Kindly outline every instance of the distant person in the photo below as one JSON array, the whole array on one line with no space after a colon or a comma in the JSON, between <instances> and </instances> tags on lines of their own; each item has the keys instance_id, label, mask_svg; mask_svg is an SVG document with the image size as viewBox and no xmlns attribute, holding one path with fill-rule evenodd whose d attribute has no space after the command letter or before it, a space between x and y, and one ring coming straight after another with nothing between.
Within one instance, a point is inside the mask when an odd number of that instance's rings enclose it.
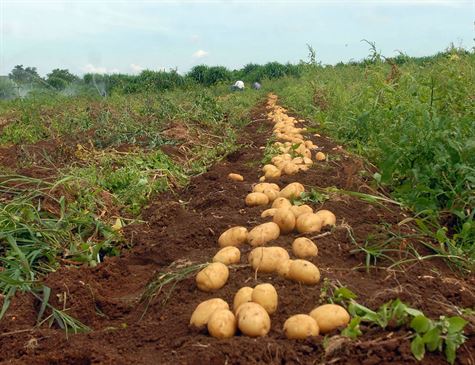
<instances>
[{"instance_id":1,"label":"distant person","mask_svg":"<svg viewBox=\"0 0 475 365\"><path fill-rule=\"evenodd\" d=\"M240 80L237 81L233 84L235 85L232 85L231 89L234 91L243 91L245 86L244 87L244 82Z\"/></svg>"},{"instance_id":2,"label":"distant person","mask_svg":"<svg viewBox=\"0 0 475 365\"><path fill-rule=\"evenodd\" d=\"M259 82L255 82L252 84L252 88L256 90L262 89L261 88L261 84Z\"/></svg>"}]
</instances>

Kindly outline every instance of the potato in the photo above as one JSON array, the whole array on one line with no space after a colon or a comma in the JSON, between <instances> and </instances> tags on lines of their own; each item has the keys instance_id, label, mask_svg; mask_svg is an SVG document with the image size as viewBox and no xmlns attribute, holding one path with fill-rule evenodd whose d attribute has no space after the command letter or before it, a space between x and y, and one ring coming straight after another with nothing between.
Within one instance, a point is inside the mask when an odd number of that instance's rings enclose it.
<instances>
[{"instance_id":1,"label":"potato","mask_svg":"<svg viewBox=\"0 0 475 365\"><path fill-rule=\"evenodd\" d=\"M321 333L327 333L339 327L346 326L350 320L350 316L346 309L339 305L333 304L325 304L315 308L310 312L310 316L315 319L319 327Z\"/></svg>"},{"instance_id":2,"label":"potato","mask_svg":"<svg viewBox=\"0 0 475 365\"><path fill-rule=\"evenodd\" d=\"M292 162L287 162L283 167L281 172L287 175L292 175L298 172L299 170L299 166Z\"/></svg>"},{"instance_id":3,"label":"potato","mask_svg":"<svg viewBox=\"0 0 475 365\"><path fill-rule=\"evenodd\" d=\"M192 314L190 321L190 325L200 328L208 324L209 319L213 313L217 310L224 309L229 309L229 305L223 300L219 298L212 298L201 303L197 306Z\"/></svg>"},{"instance_id":4,"label":"potato","mask_svg":"<svg viewBox=\"0 0 475 365\"><path fill-rule=\"evenodd\" d=\"M295 216L289 208L284 207L277 209L277 210L274 214L273 218L273 222L277 224L279 226L281 234L285 234L289 233L295 228L296 220Z\"/></svg>"},{"instance_id":5,"label":"potato","mask_svg":"<svg viewBox=\"0 0 475 365\"><path fill-rule=\"evenodd\" d=\"M230 338L234 336L236 332L237 328L237 321L234 315L230 310L226 309L218 309L211 315L207 324L208 331L211 336L220 339Z\"/></svg>"},{"instance_id":6,"label":"potato","mask_svg":"<svg viewBox=\"0 0 475 365\"><path fill-rule=\"evenodd\" d=\"M309 239L304 237L300 237L300 238L295 239L292 244L292 251L296 257L300 258L304 258L317 256L318 252L318 249L314 242L313 242Z\"/></svg>"},{"instance_id":7,"label":"potato","mask_svg":"<svg viewBox=\"0 0 475 365\"><path fill-rule=\"evenodd\" d=\"M241 287L236 293L234 297L233 304L233 309L236 314L236 311L240 305L252 301L252 296L253 288L249 287Z\"/></svg>"},{"instance_id":8,"label":"potato","mask_svg":"<svg viewBox=\"0 0 475 365\"><path fill-rule=\"evenodd\" d=\"M221 249L217 252L213 258L213 262L220 262L226 265L236 264L240 262L241 255L240 250L236 247L232 246L228 246Z\"/></svg>"},{"instance_id":9,"label":"potato","mask_svg":"<svg viewBox=\"0 0 475 365\"><path fill-rule=\"evenodd\" d=\"M272 222L268 222L255 227L249 232L248 237L248 243L252 246L258 246L263 245L270 241L274 240L278 238L280 234L280 228L276 223Z\"/></svg>"},{"instance_id":10,"label":"potato","mask_svg":"<svg viewBox=\"0 0 475 365\"><path fill-rule=\"evenodd\" d=\"M291 206L290 210L291 210L295 217L296 218L297 218L301 215L307 213L313 213L313 209L310 206L306 205L301 205L299 206Z\"/></svg>"},{"instance_id":11,"label":"potato","mask_svg":"<svg viewBox=\"0 0 475 365\"><path fill-rule=\"evenodd\" d=\"M321 218L322 222L322 227L329 225L334 226L336 223L336 218L334 214L331 211L327 210L320 210L315 213L315 214Z\"/></svg>"},{"instance_id":12,"label":"potato","mask_svg":"<svg viewBox=\"0 0 475 365\"><path fill-rule=\"evenodd\" d=\"M228 279L229 275L229 271L226 265L220 262L213 262L199 272L196 277L196 282L199 289L206 292L214 291L219 289L225 285Z\"/></svg>"},{"instance_id":13,"label":"potato","mask_svg":"<svg viewBox=\"0 0 475 365\"><path fill-rule=\"evenodd\" d=\"M316 147L311 140L307 140L306 142L305 140L305 146L309 149L315 149Z\"/></svg>"},{"instance_id":14,"label":"potato","mask_svg":"<svg viewBox=\"0 0 475 365\"><path fill-rule=\"evenodd\" d=\"M265 176L261 176L259 179L260 182L264 182L265 180Z\"/></svg>"},{"instance_id":15,"label":"potato","mask_svg":"<svg viewBox=\"0 0 475 365\"><path fill-rule=\"evenodd\" d=\"M312 159L307 157L304 157L303 160L304 164L308 166L311 166L313 163Z\"/></svg>"},{"instance_id":16,"label":"potato","mask_svg":"<svg viewBox=\"0 0 475 365\"><path fill-rule=\"evenodd\" d=\"M267 273L275 272L285 261L289 260L289 254L284 248L275 246L276 247L260 247L253 249L250 253L248 257L248 261L254 270Z\"/></svg>"},{"instance_id":17,"label":"potato","mask_svg":"<svg viewBox=\"0 0 475 365\"><path fill-rule=\"evenodd\" d=\"M272 217L275 213L278 210L275 208L269 208L271 209L267 209L261 213L261 218L263 218Z\"/></svg>"},{"instance_id":18,"label":"potato","mask_svg":"<svg viewBox=\"0 0 475 365\"><path fill-rule=\"evenodd\" d=\"M290 317L286 320L283 327L285 335L289 339L304 339L308 337L317 336L319 333L319 328L315 319L308 315L304 314L298 314Z\"/></svg>"},{"instance_id":19,"label":"potato","mask_svg":"<svg viewBox=\"0 0 475 365\"><path fill-rule=\"evenodd\" d=\"M272 188L266 188L265 190L264 188L263 194L265 194L268 198L269 202L272 202L279 197L279 192Z\"/></svg>"},{"instance_id":20,"label":"potato","mask_svg":"<svg viewBox=\"0 0 475 365\"><path fill-rule=\"evenodd\" d=\"M265 205L269 203L269 198L263 193L258 192L254 192L248 194L245 199L245 202L247 206L254 206Z\"/></svg>"},{"instance_id":21,"label":"potato","mask_svg":"<svg viewBox=\"0 0 475 365\"><path fill-rule=\"evenodd\" d=\"M241 182L245 180L244 179L242 175L234 173L230 173L229 175L228 173L228 178L234 181L237 181Z\"/></svg>"},{"instance_id":22,"label":"potato","mask_svg":"<svg viewBox=\"0 0 475 365\"><path fill-rule=\"evenodd\" d=\"M322 161L326 160L326 157L324 153L322 152L317 152L315 157L317 161Z\"/></svg>"},{"instance_id":23,"label":"potato","mask_svg":"<svg viewBox=\"0 0 475 365\"><path fill-rule=\"evenodd\" d=\"M239 246L247 241L248 236L248 232L247 228L241 226L238 226L230 228L221 234L218 240L219 247L234 246Z\"/></svg>"},{"instance_id":24,"label":"potato","mask_svg":"<svg viewBox=\"0 0 475 365\"><path fill-rule=\"evenodd\" d=\"M298 282L309 285L313 285L319 282L320 278L320 273L318 268L312 263L306 260L296 259L291 262L289 269L288 277L292 280Z\"/></svg>"},{"instance_id":25,"label":"potato","mask_svg":"<svg viewBox=\"0 0 475 365\"><path fill-rule=\"evenodd\" d=\"M303 164L303 158L301 157L297 157L293 159L292 162L298 165L301 164Z\"/></svg>"},{"instance_id":26,"label":"potato","mask_svg":"<svg viewBox=\"0 0 475 365\"><path fill-rule=\"evenodd\" d=\"M283 189L280 192L280 196L288 199L295 198L299 197L301 193L302 193L306 190L302 184L296 182L288 185Z\"/></svg>"},{"instance_id":27,"label":"potato","mask_svg":"<svg viewBox=\"0 0 475 365\"><path fill-rule=\"evenodd\" d=\"M280 189L278 185L274 183L257 183L253 188L253 192L264 192L264 190L268 188L273 189L277 191L280 191Z\"/></svg>"},{"instance_id":28,"label":"potato","mask_svg":"<svg viewBox=\"0 0 475 365\"><path fill-rule=\"evenodd\" d=\"M282 261L278 266L276 271L278 274L280 276L287 279L289 278L290 264L295 260L289 259L288 260Z\"/></svg>"},{"instance_id":29,"label":"potato","mask_svg":"<svg viewBox=\"0 0 475 365\"><path fill-rule=\"evenodd\" d=\"M265 165L267 166L271 166L272 168L269 167L265 172L265 176L266 180L273 179L278 179L281 175L281 171L276 166L272 165Z\"/></svg>"},{"instance_id":30,"label":"potato","mask_svg":"<svg viewBox=\"0 0 475 365\"><path fill-rule=\"evenodd\" d=\"M322 226L322 222L321 217L313 213L304 213L299 216L296 220L296 228L299 233L303 233L320 232Z\"/></svg>"},{"instance_id":31,"label":"potato","mask_svg":"<svg viewBox=\"0 0 475 365\"><path fill-rule=\"evenodd\" d=\"M275 168L275 166L271 164L267 164L263 166L262 171L265 173L270 170L276 169Z\"/></svg>"},{"instance_id":32,"label":"potato","mask_svg":"<svg viewBox=\"0 0 475 365\"><path fill-rule=\"evenodd\" d=\"M259 304L266 310L269 315L273 314L277 310L278 300L278 295L276 290L273 285L267 283L263 284L260 284L255 287L252 292L252 301Z\"/></svg>"},{"instance_id":33,"label":"potato","mask_svg":"<svg viewBox=\"0 0 475 365\"><path fill-rule=\"evenodd\" d=\"M272 208L276 208L277 209L285 207L289 208L292 207L292 204L288 199L280 197L275 199L272 205Z\"/></svg>"},{"instance_id":34,"label":"potato","mask_svg":"<svg viewBox=\"0 0 475 365\"><path fill-rule=\"evenodd\" d=\"M237 321L239 330L245 335L252 337L257 337L264 336L270 331L271 323L269 315L263 307L257 303L249 302L241 305L237 310Z\"/></svg>"}]
</instances>

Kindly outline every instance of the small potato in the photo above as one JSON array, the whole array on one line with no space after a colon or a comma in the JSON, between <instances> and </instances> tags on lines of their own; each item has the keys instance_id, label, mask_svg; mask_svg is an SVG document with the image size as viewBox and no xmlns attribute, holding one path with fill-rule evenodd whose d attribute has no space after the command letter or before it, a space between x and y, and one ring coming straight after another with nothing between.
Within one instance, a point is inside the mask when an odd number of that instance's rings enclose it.
<instances>
[{"instance_id":1,"label":"small potato","mask_svg":"<svg viewBox=\"0 0 475 365\"><path fill-rule=\"evenodd\" d=\"M245 202L247 206L254 206L265 205L269 203L269 198L264 193L254 192L248 194L245 199Z\"/></svg>"},{"instance_id":2,"label":"small potato","mask_svg":"<svg viewBox=\"0 0 475 365\"><path fill-rule=\"evenodd\" d=\"M322 222L322 227L327 226L327 225L334 226L336 223L336 217L331 211L327 210L320 210L315 213L315 214L321 218Z\"/></svg>"},{"instance_id":3,"label":"small potato","mask_svg":"<svg viewBox=\"0 0 475 365\"><path fill-rule=\"evenodd\" d=\"M295 228L296 220L295 216L289 208L284 207L282 208L278 208L273 217L273 222L277 224L279 226L281 234L286 234L291 232Z\"/></svg>"},{"instance_id":4,"label":"small potato","mask_svg":"<svg viewBox=\"0 0 475 365\"><path fill-rule=\"evenodd\" d=\"M265 180L265 176L261 176L259 179L260 182L264 182Z\"/></svg>"},{"instance_id":5,"label":"small potato","mask_svg":"<svg viewBox=\"0 0 475 365\"><path fill-rule=\"evenodd\" d=\"M223 309L229 309L229 305L223 300L219 298L212 298L201 303L196 307L191 317L190 321L190 325L199 328L207 325L208 321L211 316L216 310Z\"/></svg>"},{"instance_id":6,"label":"small potato","mask_svg":"<svg viewBox=\"0 0 475 365\"><path fill-rule=\"evenodd\" d=\"M240 262L241 255L240 250L236 247L232 246L228 246L221 249L217 252L213 258L213 262L220 262L226 265L236 264Z\"/></svg>"},{"instance_id":7,"label":"small potato","mask_svg":"<svg viewBox=\"0 0 475 365\"><path fill-rule=\"evenodd\" d=\"M259 183L255 185L254 186L252 191L255 192L264 192L264 190L269 188L278 191L280 191L280 189L278 185L274 183Z\"/></svg>"},{"instance_id":8,"label":"small potato","mask_svg":"<svg viewBox=\"0 0 475 365\"><path fill-rule=\"evenodd\" d=\"M234 336L236 332L237 328L237 321L234 315L230 310L226 309L218 309L211 315L207 324L208 331L211 336L215 338L221 339L230 338Z\"/></svg>"},{"instance_id":9,"label":"small potato","mask_svg":"<svg viewBox=\"0 0 475 365\"><path fill-rule=\"evenodd\" d=\"M293 159L292 162L298 165L301 164L305 163L303 162L303 158L301 157L297 157Z\"/></svg>"},{"instance_id":10,"label":"small potato","mask_svg":"<svg viewBox=\"0 0 475 365\"><path fill-rule=\"evenodd\" d=\"M322 152L317 152L315 157L317 161L322 161L326 160L326 157L324 153Z\"/></svg>"},{"instance_id":11,"label":"small potato","mask_svg":"<svg viewBox=\"0 0 475 365\"><path fill-rule=\"evenodd\" d=\"M289 254L284 248L275 246L276 247L260 247L253 249L250 253L248 257L248 261L251 266L255 270L266 273L276 272L280 266L289 259Z\"/></svg>"},{"instance_id":12,"label":"small potato","mask_svg":"<svg viewBox=\"0 0 475 365\"><path fill-rule=\"evenodd\" d=\"M317 256L318 252L318 249L314 242L313 242L309 239L304 237L300 237L296 239L295 239L292 244L292 251L296 257L301 258L305 258Z\"/></svg>"},{"instance_id":13,"label":"small potato","mask_svg":"<svg viewBox=\"0 0 475 365\"><path fill-rule=\"evenodd\" d=\"M265 194L268 198L269 202L272 202L279 197L279 192L272 188L266 188L265 190L264 188L263 194Z\"/></svg>"},{"instance_id":14,"label":"small potato","mask_svg":"<svg viewBox=\"0 0 475 365\"><path fill-rule=\"evenodd\" d=\"M269 208L271 209L267 209L261 213L261 218L273 217L273 216L277 210L276 208Z\"/></svg>"},{"instance_id":15,"label":"small potato","mask_svg":"<svg viewBox=\"0 0 475 365\"><path fill-rule=\"evenodd\" d=\"M264 172L266 180L273 179L277 179L281 176L281 172L276 166L272 165L266 165L264 166L268 168Z\"/></svg>"},{"instance_id":16,"label":"small potato","mask_svg":"<svg viewBox=\"0 0 475 365\"><path fill-rule=\"evenodd\" d=\"M326 304L317 307L310 312L310 316L315 319L319 327L321 333L325 334L339 327L346 326L350 320L350 316L346 309L339 305L333 304Z\"/></svg>"},{"instance_id":17,"label":"small potato","mask_svg":"<svg viewBox=\"0 0 475 365\"><path fill-rule=\"evenodd\" d=\"M237 317L238 327L241 332L245 335L252 337L257 337L264 336L270 331L271 323L269 315L263 307L257 303L249 302L241 305L237 310Z\"/></svg>"},{"instance_id":18,"label":"small potato","mask_svg":"<svg viewBox=\"0 0 475 365\"><path fill-rule=\"evenodd\" d=\"M290 264L288 277L292 280L298 282L308 285L313 285L319 282L320 278L320 273L318 268L314 264L310 262L305 260L297 259Z\"/></svg>"},{"instance_id":19,"label":"small potato","mask_svg":"<svg viewBox=\"0 0 475 365\"><path fill-rule=\"evenodd\" d=\"M290 210L291 210L295 217L296 218L297 218L301 215L307 213L313 213L313 209L310 206L306 205L301 205L299 206L291 206Z\"/></svg>"},{"instance_id":20,"label":"small potato","mask_svg":"<svg viewBox=\"0 0 475 365\"><path fill-rule=\"evenodd\" d=\"M292 162L289 162L285 164L282 170L282 173L286 175L292 175L298 172L299 170L299 166Z\"/></svg>"},{"instance_id":21,"label":"small potato","mask_svg":"<svg viewBox=\"0 0 475 365\"><path fill-rule=\"evenodd\" d=\"M264 223L255 227L249 232L248 237L248 243L252 246L260 246L265 244L270 241L274 240L278 238L280 234L280 228L276 223L272 222L267 222L269 223Z\"/></svg>"},{"instance_id":22,"label":"small potato","mask_svg":"<svg viewBox=\"0 0 475 365\"><path fill-rule=\"evenodd\" d=\"M298 314L290 317L286 320L283 327L285 335L289 339L304 339L310 337L317 336L319 333L319 328L317 323L314 318L308 315L304 314Z\"/></svg>"},{"instance_id":23,"label":"small potato","mask_svg":"<svg viewBox=\"0 0 475 365\"><path fill-rule=\"evenodd\" d=\"M303 233L320 232L322 226L322 222L321 217L313 213L304 213L299 216L296 221L296 228L299 233Z\"/></svg>"},{"instance_id":24,"label":"small potato","mask_svg":"<svg viewBox=\"0 0 475 365\"><path fill-rule=\"evenodd\" d=\"M292 204L288 199L280 197L275 199L272 205L272 208L276 208L277 209L285 207L289 208L292 207Z\"/></svg>"},{"instance_id":25,"label":"small potato","mask_svg":"<svg viewBox=\"0 0 475 365\"><path fill-rule=\"evenodd\" d=\"M276 272L277 270L278 275L284 278L288 279L289 277L290 266L291 264L294 260L288 259L289 260L282 261L277 268Z\"/></svg>"},{"instance_id":26,"label":"small potato","mask_svg":"<svg viewBox=\"0 0 475 365\"><path fill-rule=\"evenodd\" d=\"M252 292L252 301L259 304L266 310L269 315L273 314L277 310L278 302L278 295L276 290L274 286L270 284L266 283L264 284L260 284L255 287Z\"/></svg>"},{"instance_id":27,"label":"small potato","mask_svg":"<svg viewBox=\"0 0 475 365\"><path fill-rule=\"evenodd\" d=\"M236 181L240 182L244 181L244 179L242 175L234 173L230 173L229 175L228 173L228 178L234 181Z\"/></svg>"},{"instance_id":28,"label":"small potato","mask_svg":"<svg viewBox=\"0 0 475 365\"><path fill-rule=\"evenodd\" d=\"M295 198L299 197L301 193L302 193L306 190L302 184L296 182L294 183L288 184L285 188L280 191L280 196L288 199Z\"/></svg>"},{"instance_id":29,"label":"small potato","mask_svg":"<svg viewBox=\"0 0 475 365\"><path fill-rule=\"evenodd\" d=\"M236 311L240 305L252 301L252 296L253 288L249 287L241 287L236 293L234 297L233 304L233 310L236 314Z\"/></svg>"},{"instance_id":30,"label":"small potato","mask_svg":"<svg viewBox=\"0 0 475 365\"><path fill-rule=\"evenodd\" d=\"M225 285L228 279L229 275L229 271L226 265L220 262L213 262L199 272L196 277L196 283L199 289L203 291L208 292L214 291L219 289Z\"/></svg>"},{"instance_id":31,"label":"small potato","mask_svg":"<svg viewBox=\"0 0 475 365\"><path fill-rule=\"evenodd\" d=\"M218 239L218 243L220 247L233 246L239 246L247 241L248 233L247 228L241 226L237 226L229 229L222 233Z\"/></svg>"}]
</instances>

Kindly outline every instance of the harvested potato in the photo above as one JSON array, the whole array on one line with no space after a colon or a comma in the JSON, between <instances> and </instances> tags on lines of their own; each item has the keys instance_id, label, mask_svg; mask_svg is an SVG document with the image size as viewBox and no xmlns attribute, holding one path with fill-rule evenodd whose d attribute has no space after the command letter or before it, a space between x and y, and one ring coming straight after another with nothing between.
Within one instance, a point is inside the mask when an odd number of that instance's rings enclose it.
<instances>
[{"instance_id":1,"label":"harvested potato","mask_svg":"<svg viewBox=\"0 0 475 365\"><path fill-rule=\"evenodd\" d=\"M294 183L288 184L285 188L280 191L280 196L289 199L294 198L298 198L305 190L304 186L301 184L296 182Z\"/></svg>"},{"instance_id":2,"label":"harvested potato","mask_svg":"<svg viewBox=\"0 0 475 365\"><path fill-rule=\"evenodd\" d=\"M273 216L277 210L276 208L271 208L266 210L261 213L261 218L273 217Z\"/></svg>"},{"instance_id":3,"label":"harvested potato","mask_svg":"<svg viewBox=\"0 0 475 365\"><path fill-rule=\"evenodd\" d=\"M267 222L269 223L264 223L255 227L249 232L248 237L248 243L252 246L258 246L263 245L270 241L274 240L278 238L280 234L280 228L276 223L272 222Z\"/></svg>"},{"instance_id":4,"label":"harvested potato","mask_svg":"<svg viewBox=\"0 0 475 365\"><path fill-rule=\"evenodd\" d=\"M200 328L201 327L206 326L211 316L216 310L223 309L229 309L229 305L223 300L219 298L212 298L201 303L197 306L192 314L190 321L190 325Z\"/></svg>"},{"instance_id":5,"label":"harvested potato","mask_svg":"<svg viewBox=\"0 0 475 365\"><path fill-rule=\"evenodd\" d=\"M304 157L303 160L304 164L308 166L311 166L313 163L312 159L307 157Z\"/></svg>"},{"instance_id":6,"label":"harvested potato","mask_svg":"<svg viewBox=\"0 0 475 365\"><path fill-rule=\"evenodd\" d=\"M314 242L309 239L309 238L304 237L300 237L296 239L295 239L292 244L292 251L296 257L301 258L305 258L317 256L318 252L318 249Z\"/></svg>"},{"instance_id":7,"label":"harvested potato","mask_svg":"<svg viewBox=\"0 0 475 365\"><path fill-rule=\"evenodd\" d=\"M277 271L278 275L284 278L288 279L289 278L290 264L295 260L289 259L288 260L282 261L277 268L276 273Z\"/></svg>"},{"instance_id":8,"label":"harvested potato","mask_svg":"<svg viewBox=\"0 0 475 365\"><path fill-rule=\"evenodd\" d=\"M327 226L327 225L334 226L336 223L336 217L331 211L327 210L320 210L315 213L315 214L321 218L322 222L322 227Z\"/></svg>"},{"instance_id":9,"label":"harvested potato","mask_svg":"<svg viewBox=\"0 0 475 365\"><path fill-rule=\"evenodd\" d=\"M304 314L298 314L290 317L286 320L283 327L286 337L290 339L304 339L308 337L317 336L319 333L319 328L315 319L308 315Z\"/></svg>"},{"instance_id":10,"label":"harvested potato","mask_svg":"<svg viewBox=\"0 0 475 365\"><path fill-rule=\"evenodd\" d=\"M264 188L263 194L265 194L268 198L269 202L272 202L279 197L279 192L276 190L272 188L266 188L265 190Z\"/></svg>"},{"instance_id":11,"label":"harvested potato","mask_svg":"<svg viewBox=\"0 0 475 365\"><path fill-rule=\"evenodd\" d=\"M273 314L277 310L278 300L278 295L276 290L274 286L265 282L264 284L260 284L255 287L252 292L252 301L259 304L266 310L269 315Z\"/></svg>"},{"instance_id":12,"label":"harvested potato","mask_svg":"<svg viewBox=\"0 0 475 365\"><path fill-rule=\"evenodd\" d=\"M236 293L234 297L233 304L233 309L236 314L236 312L237 308L242 304L253 301L252 300L252 296L253 288L249 287L241 287Z\"/></svg>"},{"instance_id":13,"label":"harvested potato","mask_svg":"<svg viewBox=\"0 0 475 365\"><path fill-rule=\"evenodd\" d=\"M196 277L196 282L199 289L206 292L209 292L217 290L224 286L228 279L229 275L229 271L226 265L220 262L213 262L207 266L198 273Z\"/></svg>"},{"instance_id":14,"label":"harvested potato","mask_svg":"<svg viewBox=\"0 0 475 365\"><path fill-rule=\"evenodd\" d=\"M247 206L254 206L265 205L269 203L269 198L263 193L258 192L254 192L248 194L245 199L245 202Z\"/></svg>"},{"instance_id":15,"label":"harvested potato","mask_svg":"<svg viewBox=\"0 0 475 365\"><path fill-rule=\"evenodd\" d=\"M278 191L280 191L280 189L278 185L274 183L257 183L253 188L253 192L264 192L264 190L269 188Z\"/></svg>"},{"instance_id":16,"label":"harvested potato","mask_svg":"<svg viewBox=\"0 0 475 365\"><path fill-rule=\"evenodd\" d=\"M296 228L299 233L305 233L318 232L320 231L322 226L322 222L321 217L313 213L304 213L299 216L296 220Z\"/></svg>"},{"instance_id":17,"label":"harvested potato","mask_svg":"<svg viewBox=\"0 0 475 365\"><path fill-rule=\"evenodd\" d=\"M257 337L264 336L270 331L271 323L269 315L263 307L257 303L249 302L241 305L237 310L237 321L239 330L245 335L252 337Z\"/></svg>"},{"instance_id":18,"label":"harvested potato","mask_svg":"<svg viewBox=\"0 0 475 365\"><path fill-rule=\"evenodd\" d=\"M301 215L307 213L313 213L313 209L308 205L299 205L301 206L294 205L296 206L291 206L290 210L291 210L295 217L296 218L297 218Z\"/></svg>"},{"instance_id":19,"label":"harvested potato","mask_svg":"<svg viewBox=\"0 0 475 365\"><path fill-rule=\"evenodd\" d=\"M306 260L296 259L291 262L289 269L288 277L292 280L298 282L308 285L313 285L319 282L320 278L320 273L318 268L312 263Z\"/></svg>"},{"instance_id":20,"label":"harvested potato","mask_svg":"<svg viewBox=\"0 0 475 365\"><path fill-rule=\"evenodd\" d=\"M287 175L292 175L298 172L299 170L299 166L292 162L289 162L285 164L282 169L282 173L286 174Z\"/></svg>"},{"instance_id":21,"label":"harvested potato","mask_svg":"<svg viewBox=\"0 0 475 365\"><path fill-rule=\"evenodd\" d=\"M265 172L265 176L266 180L273 179L278 179L281 175L281 171L276 166L272 165L265 165L267 166L271 166L272 167L267 168Z\"/></svg>"},{"instance_id":22,"label":"harvested potato","mask_svg":"<svg viewBox=\"0 0 475 365\"><path fill-rule=\"evenodd\" d=\"M277 209L277 210L274 214L273 218L273 222L277 224L279 226L281 234L285 234L289 233L295 228L296 220L295 216L289 208L284 207Z\"/></svg>"},{"instance_id":23,"label":"harvested potato","mask_svg":"<svg viewBox=\"0 0 475 365\"><path fill-rule=\"evenodd\" d=\"M234 173L230 173L229 175L228 173L228 178L234 181L237 181L241 182L245 180L244 179L242 175Z\"/></svg>"},{"instance_id":24,"label":"harvested potato","mask_svg":"<svg viewBox=\"0 0 475 365\"><path fill-rule=\"evenodd\" d=\"M228 309L218 309L211 315L207 324L208 331L211 336L217 338L221 339L230 338L234 336L236 332L237 328L237 321L233 313Z\"/></svg>"},{"instance_id":25,"label":"harvested potato","mask_svg":"<svg viewBox=\"0 0 475 365\"><path fill-rule=\"evenodd\" d=\"M326 157L324 153L322 152L317 152L316 156L315 157L317 161L322 161L326 160Z\"/></svg>"},{"instance_id":26,"label":"harvested potato","mask_svg":"<svg viewBox=\"0 0 475 365\"><path fill-rule=\"evenodd\" d=\"M346 326L350 320L350 316L346 309L339 305L333 304L326 304L317 307L310 312L310 316L315 319L319 327L321 333L327 333L339 327Z\"/></svg>"},{"instance_id":27,"label":"harvested potato","mask_svg":"<svg viewBox=\"0 0 475 365\"><path fill-rule=\"evenodd\" d=\"M289 254L284 248L275 246L276 247L260 247L253 249L250 253L248 257L248 261L254 270L267 273L275 272L285 261L289 260Z\"/></svg>"},{"instance_id":28,"label":"harvested potato","mask_svg":"<svg viewBox=\"0 0 475 365\"><path fill-rule=\"evenodd\" d=\"M218 243L220 247L233 246L239 246L246 242L248 236L248 232L247 228L241 226L237 226L229 229L222 233L218 239Z\"/></svg>"},{"instance_id":29,"label":"harvested potato","mask_svg":"<svg viewBox=\"0 0 475 365\"><path fill-rule=\"evenodd\" d=\"M240 250L236 247L232 246L228 246L219 250L213 258L213 262L220 262L226 265L228 265L235 264L240 262L241 255Z\"/></svg>"},{"instance_id":30,"label":"harvested potato","mask_svg":"<svg viewBox=\"0 0 475 365\"><path fill-rule=\"evenodd\" d=\"M292 204L288 199L281 197L275 199L272 205L272 208L276 208L277 209L285 207L289 208L292 207Z\"/></svg>"},{"instance_id":31,"label":"harvested potato","mask_svg":"<svg viewBox=\"0 0 475 365\"><path fill-rule=\"evenodd\" d=\"M260 182L264 182L265 180L265 176L261 176L259 179Z\"/></svg>"}]
</instances>

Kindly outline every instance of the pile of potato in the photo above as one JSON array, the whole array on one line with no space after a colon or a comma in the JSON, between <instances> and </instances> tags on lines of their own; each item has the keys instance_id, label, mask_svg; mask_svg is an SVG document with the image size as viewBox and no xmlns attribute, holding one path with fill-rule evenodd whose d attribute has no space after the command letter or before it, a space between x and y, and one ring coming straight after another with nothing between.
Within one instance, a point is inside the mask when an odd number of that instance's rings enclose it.
<instances>
[{"instance_id":1,"label":"pile of potato","mask_svg":"<svg viewBox=\"0 0 475 365\"><path fill-rule=\"evenodd\" d=\"M262 211L261 217L273 220L256 226L249 230L242 226L236 226L228 229L221 234L218 240L219 250L213 258L211 263L197 274L196 283L199 290L206 292L215 292L224 286L229 278L229 265L239 264L241 260L241 248L247 244L252 248L247 258L249 264L256 273L273 273L282 277L304 285L316 285L320 280L320 272L317 266L306 259L318 256L318 247L310 238L300 237L293 240L291 251L295 258L291 258L288 251L283 247L265 245L281 236L294 232L303 233L320 232L323 227L336 225L336 216L328 210L315 211L308 205L293 206L292 200L298 197L305 191L305 187L297 182L289 184L282 189L275 183L264 182L265 180L277 178L284 174L290 175L300 171L305 171L313 164L312 151L317 148L311 141L305 141L303 135L305 128L296 128L297 120L285 114L285 109L276 105L276 96L270 95L267 105L269 118L275 122L274 134L278 141L276 145L281 153L272 159L272 164L265 165L263 169L264 175L245 198L245 205L250 206L261 206L267 208ZM190 325L199 328L206 327L210 335L217 338L228 338L234 336L238 330L244 335L252 337L265 336L271 329L271 315L277 311L278 303L278 293L272 284L266 283L254 287L243 287L235 293L232 311L228 304L220 298L213 298L200 303L191 316ZM348 312L342 307L334 304L327 304L317 307L307 314L296 314L287 319L283 326L283 331L289 339L302 339L307 337L329 332L338 327L346 325L350 319ZM245 180L240 174L228 174L229 179L237 182ZM327 157L320 152L315 155L315 160L323 160Z\"/></svg>"}]
</instances>

